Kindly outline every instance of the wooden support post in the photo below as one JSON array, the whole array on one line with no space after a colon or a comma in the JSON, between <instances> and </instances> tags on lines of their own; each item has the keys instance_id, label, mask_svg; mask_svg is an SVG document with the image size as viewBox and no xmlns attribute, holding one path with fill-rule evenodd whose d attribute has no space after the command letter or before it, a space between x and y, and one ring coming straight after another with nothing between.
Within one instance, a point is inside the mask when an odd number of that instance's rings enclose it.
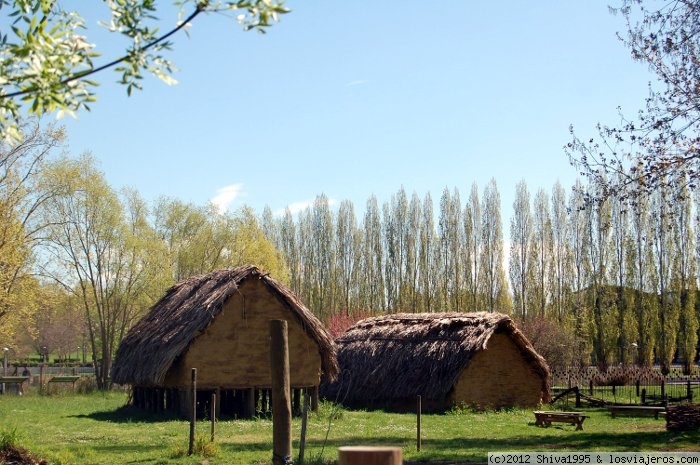
<instances>
[{"instance_id":1,"label":"wooden support post","mask_svg":"<svg viewBox=\"0 0 700 465\"><path fill-rule=\"evenodd\" d=\"M292 409L294 415L299 415L301 412L301 390L299 389L293 389L293 405Z\"/></svg>"},{"instance_id":2,"label":"wooden support post","mask_svg":"<svg viewBox=\"0 0 700 465\"><path fill-rule=\"evenodd\" d=\"M215 425L216 421L217 403L217 397L216 392L211 393L210 410L211 432L211 437L210 441L213 442L215 438Z\"/></svg>"},{"instance_id":3,"label":"wooden support post","mask_svg":"<svg viewBox=\"0 0 700 465\"><path fill-rule=\"evenodd\" d=\"M245 401L245 411L244 416L247 418L251 418L255 416L256 410L256 397L255 388L251 388L246 390L244 395Z\"/></svg>"},{"instance_id":4,"label":"wooden support post","mask_svg":"<svg viewBox=\"0 0 700 465\"><path fill-rule=\"evenodd\" d=\"M311 392L311 407L312 411L317 412L319 407L319 386L313 386Z\"/></svg>"},{"instance_id":5,"label":"wooden support post","mask_svg":"<svg viewBox=\"0 0 700 465\"><path fill-rule=\"evenodd\" d=\"M592 396L593 396L593 379L589 380L589 395Z\"/></svg>"},{"instance_id":6,"label":"wooden support post","mask_svg":"<svg viewBox=\"0 0 700 465\"><path fill-rule=\"evenodd\" d=\"M194 448L195 436L197 397L196 385L197 379L197 369L192 367L191 374L191 380L190 419L189 444L188 452L188 456L193 454Z\"/></svg>"},{"instance_id":7,"label":"wooden support post","mask_svg":"<svg viewBox=\"0 0 700 465\"><path fill-rule=\"evenodd\" d=\"M661 396L664 397L665 395L665 380L661 380Z\"/></svg>"},{"instance_id":8,"label":"wooden support post","mask_svg":"<svg viewBox=\"0 0 700 465\"><path fill-rule=\"evenodd\" d=\"M291 462L291 412L288 337L287 322L283 320L271 320L270 325L270 358L272 390L273 436L273 465L286 465Z\"/></svg>"},{"instance_id":9,"label":"wooden support post","mask_svg":"<svg viewBox=\"0 0 700 465\"><path fill-rule=\"evenodd\" d=\"M644 404L646 403L646 388L642 388L641 393L641 403Z\"/></svg>"},{"instance_id":10,"label":"wooden support post","mask_svg":"<svg viewBox=\"0 0 700 465\"><path fill-rule=\"evenodd\" d=\"M180 417L188 419L190 418L189 407L192 404L189 400L189 396L190 396L188 388L178 388L178 413Z\"/></svg>"},{"instance_id":11,"label":"wooden support post","mask_svg":"<svg viewBox=\"0 0 700 465\"><path fill-rule=\"evenodd\" d=\"M358 446L339 447L339 465L402 465L402 450L398 447L380 447Z\"/></svg>"},{"instance_id":12,"label":"wooden support post","mask_svg":"<svg viewBox=\"0 0 700 465\"><path fill-rule=\"evenodd\" d=\"M421 397L419 394L417 397L417 451L421 451L421 424L422 406Z\"/></svg>"},{"instance_id":13,"label":"wooden support post","mask_svg":"<svg viewBox=\"0 0 700 465\"><path fill-rule=\"evenodd\" d=\"M689 402L692 402L693 395L692 390L691 382L689 379L687 382L687 398Z\"/></svg>"},{"instance_id":14,"label":"wooden support post","mask_svg":"<svg viewBox=\"0 0 700 465\"><path fill-rule=\"evenodd\" d=\"M303 465L304 459L307 426L308 414L310 399L309 392L305 389L302 390L303 395L302 420L300 440L299 447L299 456L298 461L299 465Z\"/></svg>"}]
</instances>

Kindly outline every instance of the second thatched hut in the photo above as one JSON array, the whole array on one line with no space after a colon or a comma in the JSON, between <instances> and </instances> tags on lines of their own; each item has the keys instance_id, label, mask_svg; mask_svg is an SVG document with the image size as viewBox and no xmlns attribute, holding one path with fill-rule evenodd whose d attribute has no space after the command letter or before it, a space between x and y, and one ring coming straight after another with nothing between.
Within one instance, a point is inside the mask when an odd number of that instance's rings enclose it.
<instances>
[{"instance_id":1,"label":"second thatched hut","mask_svg":"<svg viewBox=\"0 0 700 465\"><path fill-rule=\"evenodd\" d=\"M532 407L549 400L550 372L547 364L506 314L480 312L474 313L399 314L368 318L353 325L336 342L341 375L335 382L322 385L322 395L354 407L401 410L413 407L419 394L425 410L445 410L457 405L465 405L479 408Z\"/></svg>"}]
</instances>

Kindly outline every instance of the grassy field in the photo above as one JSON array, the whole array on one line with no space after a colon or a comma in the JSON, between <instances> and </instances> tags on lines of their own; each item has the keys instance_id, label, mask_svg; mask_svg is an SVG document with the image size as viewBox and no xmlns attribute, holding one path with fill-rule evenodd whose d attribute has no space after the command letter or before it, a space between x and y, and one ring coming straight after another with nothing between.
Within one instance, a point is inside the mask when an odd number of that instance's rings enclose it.
<instances>
[{"instance_id":1,"label":"grassy field","mask_svg":"<svg viewBox=\"0 0 700 465\"><path fill-rule=\"evenodd\" d=\"M460 461L485 462L488 451L696 451L700 442L700 432L673 434L665 431L665 422L652 417L611 419L607 411L590 409L582 431L575 431L573 426L556 424L548 428L534 427L534 416L530 410L477 413L461 410L439 415L422 415L423 445L421 452L416 451L416 415L334 409L331 404L323 404L319 412L309 417L305 463L333 463L337 458L337 448L344 445L393 445L402 447L405 461ZM215 444L209 442L209 422L198 422L198 455L186 456L189 427L188 422L166 417L152 418L129 408L123 408L126 398L124 393L112 392L106 394L41 396L32 394L21 397L10 395L0 396L0 440L15 442L52 464L72 465L93 464L265 464L271 462L272 422L268 419L218 422ZM298 452L300 420L295 418L293 432L295 457Z\"/></svg>"}]
</instances>

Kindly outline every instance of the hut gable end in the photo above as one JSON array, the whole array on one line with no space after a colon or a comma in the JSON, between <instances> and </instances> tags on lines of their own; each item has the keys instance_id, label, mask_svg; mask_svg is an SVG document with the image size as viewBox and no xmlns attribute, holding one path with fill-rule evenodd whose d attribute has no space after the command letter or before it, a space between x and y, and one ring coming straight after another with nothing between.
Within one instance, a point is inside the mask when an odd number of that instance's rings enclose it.
<instances>
[{"instance_id":1,"label":"hut gable end","mask_svg":"<svg viewBox=\"0 0 700 465\"><path fill-rule=\"evenodd\" d=\"M165 294L129 332L118 348L112 373L114 381L121 384L131 384L143 386L161 386L172 366L186 359L188 350L200 336L206 337L210 327L219 316L226 313L230 302L234 300L246 282L262 283L263 292L269 294L286 309L284 316L297 322L307 337L316 344L323 374L332 380L338 372L334 343L322 325L291 291L253 265L247 265L238 268L221 270L187 279L171 287Z\"/></svg>"}]
</instances>

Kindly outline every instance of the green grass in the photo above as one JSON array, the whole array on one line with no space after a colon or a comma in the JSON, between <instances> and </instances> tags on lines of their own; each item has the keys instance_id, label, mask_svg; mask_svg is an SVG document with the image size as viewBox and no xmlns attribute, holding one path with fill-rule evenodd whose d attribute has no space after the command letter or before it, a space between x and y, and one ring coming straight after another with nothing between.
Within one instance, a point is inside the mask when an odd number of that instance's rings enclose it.
<instances>
[{"instance_id":1,"label":"green grass","mask_svg":"<svg viewBox=\"0 0 700 465\"><path fill-rule=\"evenodd\" d=\"M105 464L203 464L265 464L271 462L272 424L269 419L217 422L216 444L209 443L209 422L198 422L196 455L187 457L189 426L187 422L165 416L155 418L130 408L123 408L126 398L124 393L113 392L108 394L39 396L33 393L22 397L12 395L0 396L0 438L24 447L51 464L70 465ZM323 404L318 414L310 414L307 436L306 463L321 464L333 463L337 458L337 448L344 445L392 445L402 447L405 461L466 461L485 462L488 451L638 451L697 450L700 432L681 434L667 433L664 421L646 417L623 417L612 419L605 410L586 410L590 418L584 422L584 431L575 431L573 426L556 424L548 428L535 427L532 410L476 413L459 409L442 415L422 415L422 451L416 452L416 417L411 414L337 410L330 404ZM294 454L296 459L301 420L295 419L293 424Z\"/></svg>"}]
</instances>

